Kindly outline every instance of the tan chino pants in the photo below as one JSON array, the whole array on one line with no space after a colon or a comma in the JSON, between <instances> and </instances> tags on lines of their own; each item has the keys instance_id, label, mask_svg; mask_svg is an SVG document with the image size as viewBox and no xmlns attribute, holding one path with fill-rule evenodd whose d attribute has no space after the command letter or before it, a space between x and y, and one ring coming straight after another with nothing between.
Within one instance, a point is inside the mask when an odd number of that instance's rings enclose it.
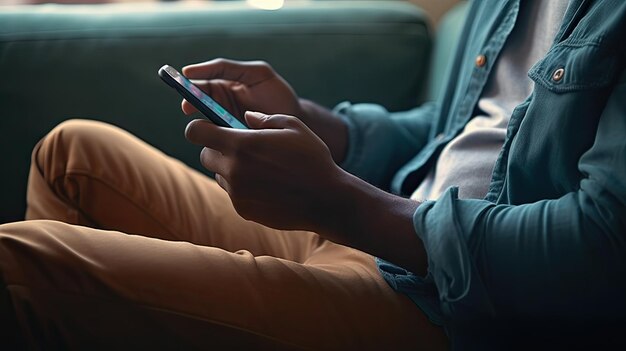
<instances>
[{"instance_id":1,"label":"tan chino pants","mask_svg":"<svg viewBox=\"0 0 626 351\"><path fill-rule=\"evenodd\" d=\"M114 349L310 349L364 350L437 349L446 343L442 330L430 324L420 310L404 296L393 291L380 276L372 257L362 252L324 240L314 233L276 230L243 219L235 212L227 195L214 181L151 147L118 128L95 121L73 120L61 124L38 144L34 151L29 181L27 221L0 226L0 273L22 336L35 348Z\"/></svg>"}]
</instances>

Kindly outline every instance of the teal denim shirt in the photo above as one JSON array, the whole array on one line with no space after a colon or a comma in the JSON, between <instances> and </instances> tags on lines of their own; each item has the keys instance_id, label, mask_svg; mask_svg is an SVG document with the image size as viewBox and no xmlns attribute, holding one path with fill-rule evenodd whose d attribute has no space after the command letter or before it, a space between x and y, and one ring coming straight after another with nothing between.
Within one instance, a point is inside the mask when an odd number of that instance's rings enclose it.
<instances>
[{"instance_id":1,"label":"teal denim shirt","mask_svg":"<svg viewBox=\"0 0 626 351\"><path fill-rule=\"evenodd\" d=\"M535 83L534 92L512 112L505 142L495 165L488 193L484 199L457 199L457 188L449 188L438 200L421 203L414 215L414 231L423 241L428 257L428 276L420 277L390 263L378 260L380 271L391 286L409 296L434 322L445 326L453 343L458 345L470 325L496 325L504 321L559 323L570 321L597 323L623 322L626 317L626 81L624 71L626 44L626 0L572 0L553 44L547 54L529 70L528 75ZM519 0L483 0L472 3L454 59L447 76L447 87L438 100L410 111L390 113L378 105L341 103L335 110L349 125L349 151L342 167L373 184L403 196L409 196L422 180L444 146L460 133L475 111L477 103L494 63L515 23L519 8ZM474 59L481 54L487 57L486 65L478 67ZM564 69L563 77L554 79L554 71Z\"/></svg>"}]
</instances>

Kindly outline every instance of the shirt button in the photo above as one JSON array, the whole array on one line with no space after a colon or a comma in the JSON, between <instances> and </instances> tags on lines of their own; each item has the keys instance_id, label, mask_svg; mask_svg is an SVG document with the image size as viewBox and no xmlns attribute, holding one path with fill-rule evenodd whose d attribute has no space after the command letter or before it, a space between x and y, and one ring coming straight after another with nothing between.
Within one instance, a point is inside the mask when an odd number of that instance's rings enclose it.
<instances>
[{"instance_id":1,"label":"shirt button","mask_svg":"<svg viewBox=\"0 0 626 351\"><path fill-rule=\"evenodd\" d=\"M443 134L445 133L441 133L436 136L436 140L439 141L443 140L445 135Z\"/></svg>"},{"instance_id":2,"label":"shirt button","mask_svg":"<svg viewBox=\"0 0 626 351\"><path fill-rule=\"evenodd\" d=\"M558 82L558 81L563 80L562 79L564 75L564 69L562 68L558 68L560 69L555 70L552 76L553 81Z\"/></svg>"},{"instance_id":3,"label":"shirt button","mask_svg":"<svg viewBox=\"0 0 626 351\"><path fill-rule=\"evenodd\" d=\"M476 57L475 62L476 66L480 68L481 67L482 67L486 64L487 60L486 56L481 54Z\"/></svg>"}]
</instances>

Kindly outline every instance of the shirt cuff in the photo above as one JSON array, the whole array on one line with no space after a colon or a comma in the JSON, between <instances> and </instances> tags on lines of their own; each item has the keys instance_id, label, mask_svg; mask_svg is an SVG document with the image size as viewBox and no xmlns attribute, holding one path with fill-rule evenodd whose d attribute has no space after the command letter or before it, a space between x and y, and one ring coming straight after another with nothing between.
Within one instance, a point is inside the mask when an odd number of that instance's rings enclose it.
<instances>
[{"instance_id":1,"label":"shirt cuff","mask_svg":"<svg viewBox=\"0 0 626 351\"><path fill-rule=\"evenodd\" d=\"M395 290L408 296L421 310L433 324L441 326L444 325L444 320L441 312L437 289L430 274L424 278L416 275L398 266L379 258L376 258L377 267L382 276L389 285Z\"/></svg>"},{"instance_id":2,"label":"shirt cuff","mask_svg":"<svg viewBox=\"0 0 626 351\"><path fill-rule=\"evenodd\" d=\"M450 187L439 199L422 203L415 212L413 220L416 233L421 239L428 257L428 273L426 277L421 277L381 259L377 259L378 268L387 283L397 291L406 294L426 315L432 323L445 326L447 330L453 323L476 318L481 316L489 317L493 309L470 252L472 246L481 241L473 237L463 228L474 228L477 220L494 204L483 200L458 200L458 188Z\"/></svg>"},{"instance_id":3,"label":"shirt cuff","mask_svg":"<svg viewBox=\"0 0 626 351\"><path fill-rule=\"evenodd\" d=\"M428 257L428 273L432 278L439 294L441 312L447 322L453 317L456 322L461 322L467 318L488 317L492 315L493 308L471 253L480 243L479 233L472 234L471 228L477 228L478 221L494 204L484 200L458 200L458 188L450 187L435 201L428 201L421 204L415 212L413 220L416 233L421 239Z\"/></svg>"}]
</instances>

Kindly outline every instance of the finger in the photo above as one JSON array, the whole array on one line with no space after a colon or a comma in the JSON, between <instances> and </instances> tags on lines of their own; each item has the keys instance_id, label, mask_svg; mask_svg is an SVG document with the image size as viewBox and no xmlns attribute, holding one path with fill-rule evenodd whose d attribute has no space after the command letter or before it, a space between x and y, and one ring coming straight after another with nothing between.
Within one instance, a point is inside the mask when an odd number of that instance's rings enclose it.
<instances>
[{"instance_id":1,"label":"finger","mask_svg":"<svg viewBox=\"0 0 626 351\"><path fill-rule=\"evenodd\" d=\"M297 118L292 116L278 114L276 115L268 115L258 112L250 111L245 112L245 118L246 122L250 128L255 129L295 129L304 124Z\"/></svg>"},{"instance_id":2,"label":"finger","mask_svg":"<svg viewBox=\"0 0 626 351\"><path fill-rule=\"evenodd\" d=\"M239 82L248 85L255 85L262 81L274 76L273 69L267 63L260 61L237 61L220 58L202 63L185 66L182 73L189 79L203 79L207 80L216 79L221 79Z\"/></svg>"},{"instance_id":3,"label":"finger","mask_svg":"<svg viewBox=\"0 0 626 351\"><path fill-rule=\"evenodd\" d=\"M227 171L226 160L222 153L216 150L205 147L202 150L200 154L200 161L203 166L208 170L215 173L223 173Z\"/></svg>"},{"instance_id":4,"label":"finger","mask_svg":"<svg viewBox=\"0 0 626 351\"><path fill-rule=\"evenodd\" d=\"M183 99L181 103L181 108L184 114L186 115L190 115L198 111L192 104L185 99Z\"/></svg>"},{"instance_id":5,"label":"finger","mask_svg":"<svg viewBox=\"0 0 626 351\"><path fill-rule=\"evenodd\" d=\"M220 127L207 120L197 119L190 122L185 129L185 137L192 143L220 151L225 154L233 150L235 141L242 136L238 135L241 131L230 128Z\"/></svg>"}]
</instances>

